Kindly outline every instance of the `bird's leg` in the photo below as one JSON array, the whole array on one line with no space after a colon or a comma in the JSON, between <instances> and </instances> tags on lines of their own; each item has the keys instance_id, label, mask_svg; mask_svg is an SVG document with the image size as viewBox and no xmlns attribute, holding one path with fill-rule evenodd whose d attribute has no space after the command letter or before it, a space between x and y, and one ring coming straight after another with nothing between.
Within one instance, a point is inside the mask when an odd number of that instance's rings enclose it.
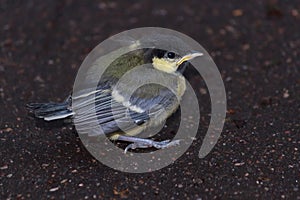
<instances>
[{"instance_id":1,"label":"bird's leg","mask_svg":"<svg viewBox=\"0 0 300 200\"><path fill-rule=\"evenodd\" d=\"M149 148L154 147L158 149L161 149L177 145L179 145L180 140L173 140L175 141L165 140L160 142L154 141L150 139L146 139L134 137L128 136L119 135L117 139L117 140L129 142L134 142L126 147L124 152L126 153L129 149L144 148Z\"/></svg>"}]
</instances>

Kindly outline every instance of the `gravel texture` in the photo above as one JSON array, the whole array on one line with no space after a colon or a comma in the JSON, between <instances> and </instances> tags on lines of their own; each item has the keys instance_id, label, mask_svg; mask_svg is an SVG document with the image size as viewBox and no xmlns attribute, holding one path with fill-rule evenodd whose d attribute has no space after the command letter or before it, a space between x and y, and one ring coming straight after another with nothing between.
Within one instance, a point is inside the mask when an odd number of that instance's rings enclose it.
<instances>
[{"instance_id":1,"label":"gravel texture","mask_svg":"<svg viewBox=\"0 0 300 200\"><path fill-rule=\"evenodd\" d=\"M40 1L0 0L0 7L0 178L0 199L47 199L178 199L300 199L299 183L300 179L299 163L300 159L300 126L299 122L300 98L299 92L300 86L299 72L300 68L300 1L258 1L208 1L189 0L184 3L180 1L97 1L50 0ZM222 75L226 89L228 101L228 111L225 126L221 137L212 152L203 159L198 159L198 152L209 123L210 103L206 87L201 77L190 70L186 72L190 82L199 93L199 99L201 103L201 125L197 139L186 153L173 164L159 171L142 174L130 174L116 171L98 162L86 151L73 127L55 123L49 124L34 120L28 115L24 105L29 102L56 101L63 100L71 90L79 66L91 49L109 36L131 28L153 26L170 28L187 34L203 45L212 56ZM168 127L162 131L172 136L176 130L176 120L169 120Z\"/></svg>"}]
</instances>

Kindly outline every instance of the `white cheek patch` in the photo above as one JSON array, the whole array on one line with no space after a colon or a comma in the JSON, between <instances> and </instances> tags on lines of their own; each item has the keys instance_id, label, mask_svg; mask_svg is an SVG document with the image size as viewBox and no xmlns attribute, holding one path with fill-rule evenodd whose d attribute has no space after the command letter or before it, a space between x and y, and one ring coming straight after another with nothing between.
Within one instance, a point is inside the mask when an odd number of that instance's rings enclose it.
<instances>
[{"instance_id":1,"label":"white cheek patch","mask_svg":"<svg viewBox=\"0 0 300 200\"><path fill-rule=\"evenodd\" d=\"M178 65L177 67L176 62L167 60L165 59L161 59L156 57L155 56L152 60L153 67L157 69L168 73L172 73L176 72Z\"/></svg>"}]
</instances>

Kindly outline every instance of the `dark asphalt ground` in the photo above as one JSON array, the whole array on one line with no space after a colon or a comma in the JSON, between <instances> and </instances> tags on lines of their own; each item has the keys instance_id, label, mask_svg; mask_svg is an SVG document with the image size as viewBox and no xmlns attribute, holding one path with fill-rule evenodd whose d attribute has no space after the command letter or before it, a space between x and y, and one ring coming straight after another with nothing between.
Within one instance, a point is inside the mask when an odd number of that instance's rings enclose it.
<instances>
[{"instance_id":1,"label":"dark asphalt ground","mask_svg":"<svg viewBox=\"0 0 300 200\"><path fill-rule=\"evenodd\" d=\"M300 53L300 1L227 1L191 0L184 3L180 1L65 1L0 0L0 7L0 128L0 199L58 199L62 198L73 199L120 199L282 199L300 199L299 183L300 179L299 163L300 159L299 111L300 107L299 85ZM159 171L142 174L130 174L116 171L95 160L85 149L72 126L61 126L57 123L47 124L35 120L28 115L24 105L29 102L54 101L62 100L71 90L79 66L90 50L109 36L131 28L153 26L170 28L187 34L202 44L211 55L219 68L224 80L228 101L228 111L225 126L221 137L212 152L203 159L198 159L198 152L209 123L210 103L205 84L199 75L187 72L191 84L199 90L199 99L201 103L201 120L198 138L184 155L173 164ZM163 132L172 135L177 122L172 120Z\"/></svg>"}]
</instances>

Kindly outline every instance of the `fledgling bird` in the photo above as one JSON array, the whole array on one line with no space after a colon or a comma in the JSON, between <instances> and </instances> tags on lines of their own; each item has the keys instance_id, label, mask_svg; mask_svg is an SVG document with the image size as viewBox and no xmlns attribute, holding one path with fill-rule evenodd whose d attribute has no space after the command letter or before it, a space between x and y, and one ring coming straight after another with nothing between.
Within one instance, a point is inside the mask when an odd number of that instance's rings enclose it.
<instances>
[{"instance_id":1,"label":"fledgling bird","mask_svg":"<svg viewBox=\"0 0 300 200\"><path fill-rule=\"evenodd\" d=\"M112 62L103 74L99 81L95 92L78 96L69 96L63 103L31 103L27 105L29 109L37 118L41 118L47 121L69 118L73 119L82 130L89 127L92 121L97 121L102 130L102 134L108 135L109 139L130 142L132 143L126 147L125 152L130 149L154 147L158 149L169 147L178 144L179 140L172 141L168 140L159 142L149 139L139 138L138 135L149 127L155 127L161 124L171 115L176 111L180 104L180 99L183 95L186 89L185 77L182 74L190 60L203 54L198 52L194 53L189 53L182 56L175 52L154 48L147 48L132 51L121 56ZM96 119L87 107L93 103L96 114ZM78 99L82 102L74 105L73 101ZM133 91L133 86L142 85ZM118 84L118 81L123 78L122 84ZM135 70L135 66L140 66L139 70ZM159 80L159 84L155 84L155 80ZM75 111L80 109L80 113Z\"/></svg>"}]
</instances>

